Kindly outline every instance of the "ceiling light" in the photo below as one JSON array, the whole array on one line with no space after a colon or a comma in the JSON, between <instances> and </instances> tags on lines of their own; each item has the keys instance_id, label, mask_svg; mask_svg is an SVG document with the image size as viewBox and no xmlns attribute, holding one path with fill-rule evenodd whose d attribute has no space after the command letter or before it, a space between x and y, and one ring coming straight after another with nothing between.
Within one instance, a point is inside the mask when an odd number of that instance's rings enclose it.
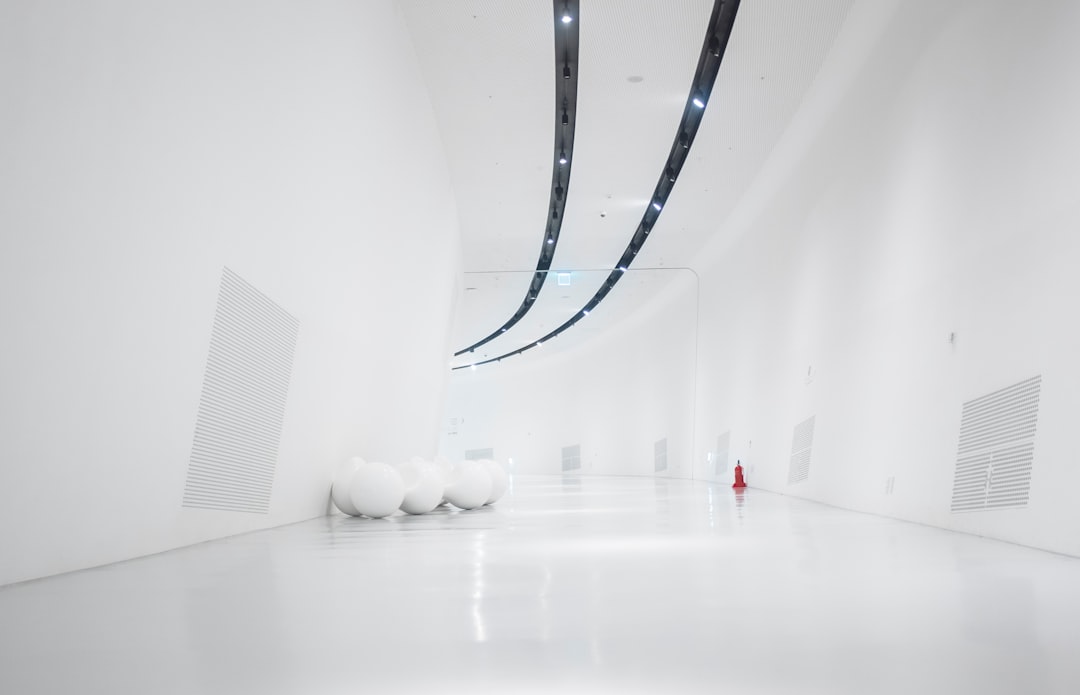
<instances>
[{"instance_id":1,"label":"ceiling light","mask_svg":"<svg viewBox=\"0 0 1080 695\"><path fill-rule=\"evenodd\" d=\"M669 182L675 183L676 179L676 175L673 168L669 166L665 171L665 174Z\"/></svg>"},{"instance_id":2,"label":"ceiling light","mask_svg":"<svg viewBox=\"0 0 1080 695\"><path fill-rule=\"evenodd\" d=\"M472 371L476 371L476 364L473 364L469 366Z\"/></svg>"},{"instance_id":3,"label":"ceiling light","mask_svg":"<svg viewBox=\"0 0 1080 695\"><path fill-rule=\"evenodd\" d=\"M588 310L584 310L583 312L583 316L588 316L590 312Z\"/></svg>"},{"instance_id":4,"label":"ceiling light","mask_svg":"<svg viewBox=\"0 0 1080 695\"><path fill-rule=\"evenodd\" d=\"M652 202L652 207L658 211L660 211L662 208L661 204L657 201Z\"/></svg>"},{"instance_id":5,"label":"ceiling light","mask_svg":"<svg viewBox=\"0 0 1080 695\"><path fill-rule=\"evenodd\" d=\"M679 134L679 142L681 146L685 149L689 149L689 135L684 131Z\"/></svg>"},{"instance_id":6,"label":"ceiling light","mask_svg":"<svg viewBox=\"0 0 1080 695\"><path fill-rule=\"evenodd\" d=\"M626 267L621 266L617 268L619 269L618 270L624 273L627 271Z\"/></svg>"},{"instance_id":7,"label":"ceiling light","mask_svg":"<svg viewBox=\"0 0 1080 695\"><path fill-rule=\"evenodd\" d=\"M562 118L561 120L563 126L568 125L569 122L568 113L564 110L562 114Z\"/></svg>"},{"instance_id":8,"label":"ceiling light","mask_svg":"<svg viewBox=\"0 0 1080 695\"><path fill-rule=\"evenodd\" d=\"M564 6L561 18L562 23L567 24L571 23L573 20L569 10L568 4L564 3Z\"/></svg>"},{"instance_id":9,"label":"ceiling light","mask_svg":"<svg viewBox=\"0 0 1080 695\"><path fill-rule=\"evenodd\" d=\"M570 79L571 77L571 70L569 65L565 63L563 71L563 75L564 79Z\"/></svg>"},{"instance_id":10,"label":"ceiling light","mask_svg":"<svg viewBox=\"0 0 1080 695\"><path fill-rule=\"evenodd\" d=\"M564 165L568 162L566 155L564 151L560 151L559 163L560 165Z\"/></svg>"},{"instance_id":11,"label":"ceiling light","mask_svg":"<svg viewBox=\"0 0 1080 695\"><path fill-rule=\"evenodd\" d=\"M708 46L709 53L715 57L720 57L720 42L718 37L714 35L709 39Z\"/></svg>"},{"instance_id":12,"label":"ceiling light","mask_svg":"<svg viewBox=\"0 0 1080 695\"><path fill-rule=\"evenodd\" d=\"M540 347L542 346L542 342L541 341L537 341L535 345L537 346L535 347Z\"/></svg>"},{"instance_id":13,"label":"ceiling light","mask_svg":"<svg viewBox=\"0 0 1080 695\"><path fill-rule=\"evenodd\" d=\"M571 273L558 272L557 275L557 281L559 286L571 286Z\"/></svg>"},{"instance_id":14,"label":"ceiling light","mask_svg":"<svg viewBox=\"0 0 1080 695\"><path fill-rule=\"evenodd\" d=\"M553 237L549 236L547 239L547 244L552 245L550 244L554 244L554 240Z\"/></svg>"},{"instance_id":15,"label":"ceiling light","mask_svg":"<svg viewBox=\"0 0 1080 695\"><path fill-rule=\"evenodd\" d=\"M692 102L697 108L705 108L705 101L703 93L699 91L695 92L693 97Z\"/></svg>"}]
</instances>

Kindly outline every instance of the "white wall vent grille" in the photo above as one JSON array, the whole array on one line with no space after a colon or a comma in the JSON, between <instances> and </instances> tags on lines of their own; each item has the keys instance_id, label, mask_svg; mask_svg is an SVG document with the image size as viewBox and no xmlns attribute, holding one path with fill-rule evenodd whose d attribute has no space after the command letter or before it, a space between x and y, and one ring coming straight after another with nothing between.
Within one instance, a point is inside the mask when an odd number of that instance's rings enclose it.
<instances>
[{"instance_id":1,"label":"white wall vent grille","mask_svg":"<svg viewBox=\"0 0 1080 695\"><path fill-rule=\"evenodd\" d=\"M667 457L667 439L665 438L654 442L654 472L666 471L668 466Z\"/></svg>"},{"instance_id":2,"label":"white wall vent grille","mask_svg":"<svg viewBox=\"0 0 1080 695\"><path fill-rule=\"evenodd\" d=\"M809 469L815 422L815 417L813 416L794 427L790 462L788 484L792 484L802 482L808 479Z\"/></svg>"},{"instance_id":3,"label":"white wall vent grille","mask_svg":"<svg viewBox=\"0 0 1080 695\"><path fill-rule=\"evenodd\" d=\"M729 460L730 440L730 431L718 436L716 448L714 456L714 475L719 476L727 473Z\"/></svg>"},{"instance_id":4,"label":"white wall vent grille","mask_svg":"<svg viewBox=\"0 0 1080 695\"><path fill-rule=\"evenodd\" d=\"M574 445L568 446L562 448L562 471L581 470L581 460L580 445Z\"/></svg>"},{"instance_id":5,"label":"white wall vent grille","mask_svg":"<svg viewBox=\"0 0 1080 695\"><path fill-rule=\"evenodd\" d=\"M486 448L482 449L465 450L465 460L494 460L494 453L493 448Z\"/></svg>"},{"instance_id":6,"label":"white wall vent grille","mask_svg":"<svg viewBox=\"0 0 1080 695\"><path fill-rule=\"evenodd\" d=\"M183 499L182 506L264 514L268 512L299 325L296 319L229 269L225 268L222 275Z\"/></svg>"},{"instance_id":7,"label":"white wall vent grille","mask_svg":"<svg viewBox=\"0 0 1080 695\"><path fill-rule=\"evenodd\" d=\"M1040 375L963 404L951 510L959 512L1024 506L1028 503L1041 384Z\"/></svg>"}]
</instances>

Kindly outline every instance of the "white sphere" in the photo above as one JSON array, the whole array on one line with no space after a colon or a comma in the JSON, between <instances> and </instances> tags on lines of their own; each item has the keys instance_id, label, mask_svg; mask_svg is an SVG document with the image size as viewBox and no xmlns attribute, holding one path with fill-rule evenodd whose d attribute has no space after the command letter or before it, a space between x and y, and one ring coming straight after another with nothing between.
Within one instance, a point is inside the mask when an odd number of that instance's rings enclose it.
<instances>
[{"instance_id":1,"label":"white sphere","mask_svg":"<svg viewBox=\"0 0 1080 695\"><path fill-rule=\"evenodd\" d=\"M472 460L466 460L455 465L450 477L447 482L444 494L446 500L451 504L465 510L477 508L484 505L491 492L492 480L487 468L478 461Z\"/></svg>"},{"instance_id":2,"label":"white sphere","mask_svg":"<svg viewBox=\"0 0 1080 695\"><path fill-rule=\"evenodd\" d=\"M401 475L389 464L375 462L359 466L353 475L350 490L351 501L358 512L366 516L377 518L388 516L398 509L404 498L405 490Z\"/></svg>"},{"instance_id":3,"label":"white sphere","mask_svg":"<svg viewBox=\"0 0 1080 695\"><path fill-rule=\"evenodd\" d=\"M486 501L488 505L495 503L504 495L508 488L509 484L509 476L500 464L493 460L486 459L481 461L481 464L485 466L492 480L492 484L491 491Z\"/></svg>"},{"instance_id":4,"label":"white sphere","mask_svg":"<svg viewBox=\"0 0 1080 695\"><path fill-rule=\"evenodd\" d=\"M449 482L453 475L454 466L449 460L442 456L438 456L434 459L434 463L440 472L442 476L444 484L444 492L441 504L446 504L447 500L445 494L445 487Z\"/></svg>"},{"instance_id":5,"label":"white sphere","mask_svg":"<svg viewBox=\"0 0 1080 695\"><path fill-rule=\"evenodd\" d=\"M431 511L442 502L444 486L444 481L442 473L433 463L422 460L418 461L414 459L398 466L398 471L404 481L405 495L399 509L410 514L423 514Z\"/></svg>"},{"instance_id":6,"label":"white sphere","mask_svg":"<svg viewBox=\"0 0 1080 695\"><path fill-rule=\"evenodd\" d=\"M340 465L333 481L331 494L334 505L341 511L347 515L356 516L360 514L353 504L350 495L352 478L356 469L365 463L361 457L352 457Z\"/></svg>"}]
</instances>

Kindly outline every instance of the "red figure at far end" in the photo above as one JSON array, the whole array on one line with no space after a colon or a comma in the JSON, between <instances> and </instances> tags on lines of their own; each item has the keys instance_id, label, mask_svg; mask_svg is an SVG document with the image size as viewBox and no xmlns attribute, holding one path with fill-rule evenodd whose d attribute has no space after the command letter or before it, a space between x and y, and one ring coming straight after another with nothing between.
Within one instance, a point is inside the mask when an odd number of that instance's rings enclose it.
<instances>
[{"instance_id":1,"label":"red figure at far end","mask_svg":"<svg viewBox=\"0 0 1080 695\"><path fill-rule=\"evenodd\" d=\"M734 469L735 480L732 488L746 488L746 483L743 476L743 469L740 462L737 461L737 464Z\"/></svg>"}]
</instances>

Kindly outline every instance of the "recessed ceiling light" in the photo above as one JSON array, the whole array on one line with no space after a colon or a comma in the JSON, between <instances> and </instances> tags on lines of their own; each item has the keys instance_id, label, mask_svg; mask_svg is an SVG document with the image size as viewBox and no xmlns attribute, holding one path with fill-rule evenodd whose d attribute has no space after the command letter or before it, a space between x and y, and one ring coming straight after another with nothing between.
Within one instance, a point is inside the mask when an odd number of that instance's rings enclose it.
<instances>
[{"instance_id":1,"label":"recessed ceiling light","mask_svg":"<svg viewBox=\"0 0 1080 695\"><path fill-rule=\"evenodd\" d=\"M705 108L705 102L704 95L699 91L695 92L693 97L692 102L697 108Z\"/></svg>"},{"instance_id":2,"label":"recessed ceiling light","mask_svg":"<svg viewBox=\"0 0 1080 695\"><path fill-rule=\"evenodd\" d=\"M663 208L662 207L660 203L656 201L652 202L652 207L658 211L659 211Z\"/></svg>"}]
</instances>

